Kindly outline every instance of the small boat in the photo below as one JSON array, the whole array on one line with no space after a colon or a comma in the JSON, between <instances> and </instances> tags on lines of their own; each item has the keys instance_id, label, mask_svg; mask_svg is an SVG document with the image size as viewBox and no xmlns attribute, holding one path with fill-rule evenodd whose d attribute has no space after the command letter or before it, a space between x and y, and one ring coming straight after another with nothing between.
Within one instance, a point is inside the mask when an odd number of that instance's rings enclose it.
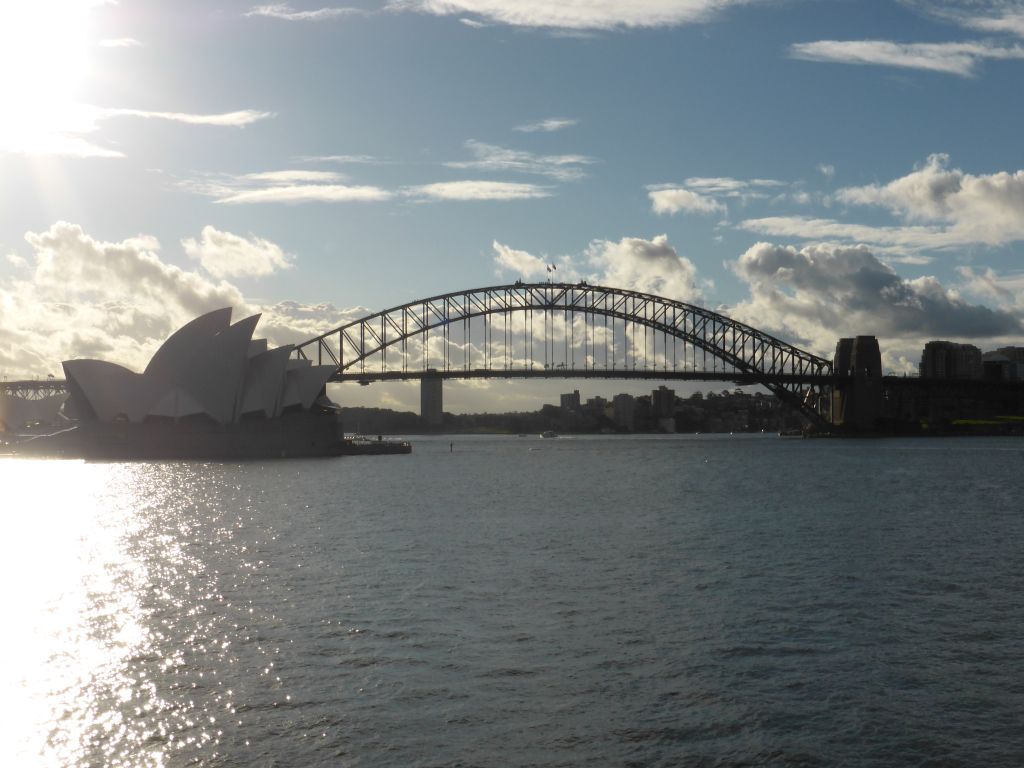
<instances>
[{"instance_id":1,"label":"small boat","mask_svg":"<svg viewBox=\"0 0 1024 768\"><path fill-rule=\"evenodd\" d=\"M798 427L788 428L790 429L779 430L779 437L786 438L803 438L804 434L802 429Z\"/></svg>"},{"instance_id":2,"label":"small boat","mask_svg":"<svg viewBox=\"0 0 1024 768\"><path fill-rule=\"evenodd\" d=\"M340 453L347 456L370 455L407 454L412 452L412 445L407 441L384 440L380 434L375 440L359 434L345 438L342 442Z\"/></svg>"},{"instance_id":3,"label":"small boat","mask_svg":"<svg viewBox=\"0 0 1024 768\"><path fill-rule=\"evenodd\" d=\"M546 430L540 434L541 437L547 439L554 438L558 438L559 436L555 431L551 430Z\"/></svg>"}]
</instances>

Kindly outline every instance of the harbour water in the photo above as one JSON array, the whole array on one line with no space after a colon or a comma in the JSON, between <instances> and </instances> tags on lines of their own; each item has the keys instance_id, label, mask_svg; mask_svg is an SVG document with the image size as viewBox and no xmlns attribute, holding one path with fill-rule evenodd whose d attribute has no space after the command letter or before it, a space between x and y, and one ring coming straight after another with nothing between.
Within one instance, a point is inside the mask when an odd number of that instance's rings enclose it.
<instances>
[{"instance_id":1,"label":"harbour water","mask_svg":"<svg viewBox=\"0 0 1024 768\"><path fill-rule=\"evenodd\" d=\"M94 463L1 459L4 614L0 765L11 766L907 766L1019 766L1024 763L1024 510L1021 503L1024 445L1019 439L805 440L722 435L665 437L444 437L416 439L413 455L239 463Z\"/></svg>"}]
</instances>

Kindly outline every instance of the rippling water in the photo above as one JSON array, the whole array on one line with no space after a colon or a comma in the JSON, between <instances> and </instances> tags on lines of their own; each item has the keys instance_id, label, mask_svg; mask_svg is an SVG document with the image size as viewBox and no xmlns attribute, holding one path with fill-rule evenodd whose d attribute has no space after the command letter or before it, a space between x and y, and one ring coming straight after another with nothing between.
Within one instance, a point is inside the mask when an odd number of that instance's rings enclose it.
<instances>
[{"instance_id":1,"label":"rippling water","mask_svg":"<svg viewBox=\"0 0 1024 768\"><path fill-rule=\"evenodd\" d=\"M1024 577L1022 573L1024 444L1017 440L809 441L720 436L663 438L454 438L418 439L413 455L244 464L178 463L97 464L1 459L4 609L0 766L208 766L961 765L1024 765Z\"/></svg>"}]
</instances>

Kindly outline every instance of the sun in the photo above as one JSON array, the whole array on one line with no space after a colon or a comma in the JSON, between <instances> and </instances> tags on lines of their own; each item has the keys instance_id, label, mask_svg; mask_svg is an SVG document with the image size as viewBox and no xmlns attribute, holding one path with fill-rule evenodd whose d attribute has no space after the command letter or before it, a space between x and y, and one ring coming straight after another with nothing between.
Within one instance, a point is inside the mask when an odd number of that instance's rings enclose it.
<instances>
[{"instance_id":1,"label":"sun","mask_svg":"<svg viewBox=\"0 0 1024 768\"><path fill-rule=\"evenodd\" d=\"M34 154L75 154L76 135L91 130L93 120L89 108L77 103L81 88L90 74L90 11L103 0L4 0L0 5L0 114L0 151Z\"/></svg>"}]
</instances>

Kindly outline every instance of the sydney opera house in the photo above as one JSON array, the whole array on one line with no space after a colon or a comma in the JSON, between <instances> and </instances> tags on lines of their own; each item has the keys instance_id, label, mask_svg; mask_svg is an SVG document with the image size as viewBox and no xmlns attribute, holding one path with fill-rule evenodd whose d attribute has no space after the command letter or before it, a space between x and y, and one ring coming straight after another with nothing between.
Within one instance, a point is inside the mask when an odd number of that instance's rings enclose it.
<instances>
[{"instance_id":1,"label":"sydney opera house","mask_svg":"<svg viewBox=\"0 0 1024 768\"><path fill-rule=\"evenodd\" d=\"M69 395L63 411L76 427L34 442L33 451L98 458L252 457L329 455L338 452L344 438L337 407L327 399L325 385L335 369L331 366L313 366L309 360L291 359L292 345L269 349L267 339L253 339L259 314L231 324L231 308L223 308L198 317L170 336L140 374L106 361L85 359L64 361L63 366Z\"/></svg>"}]
</instances>

